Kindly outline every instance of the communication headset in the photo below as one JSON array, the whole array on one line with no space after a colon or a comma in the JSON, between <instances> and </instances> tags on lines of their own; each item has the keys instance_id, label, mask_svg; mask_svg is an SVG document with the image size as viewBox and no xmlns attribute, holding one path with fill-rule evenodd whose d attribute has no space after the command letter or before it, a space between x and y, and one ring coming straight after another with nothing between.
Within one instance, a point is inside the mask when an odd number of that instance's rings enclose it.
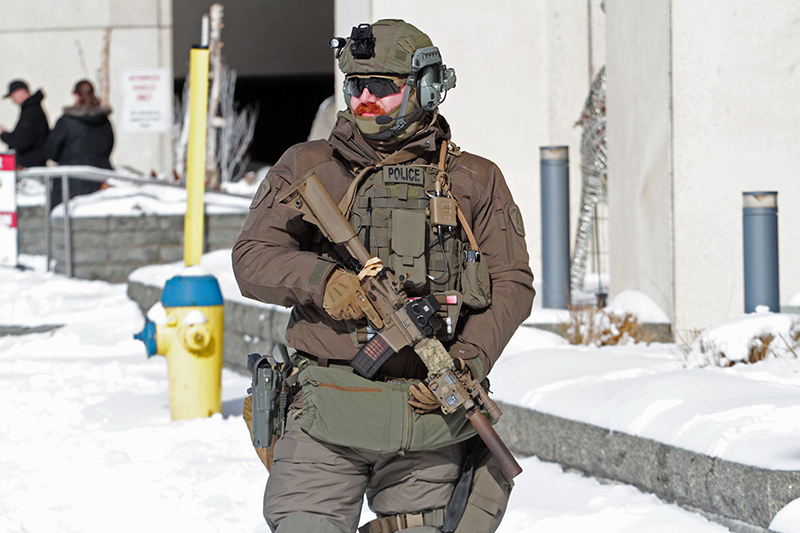
<instances>
[{"instance_id":1,"label":"communication headset","mask_svg":"<svg viewBox=\"0 0 800 533\"><path fill-rule=\"evenodd\" d=\"M417 49L412 58L412 70L408 77L406 87L415 86L419 108L428 111L433 111L445 99L447 90L454 88L456 83L456 76L453 68L447 68L443 65L440 52L436 46ZM351 96L346 77L343 84L344 101L348 104ZM407 103L408 96L404 96L404 103ZM401 115L405 112L404 105Z\"/></svg>"},{"instance_id":2,"label":"communication headset","mask_svg":"<svg viewBox=\"0 0 800 533\"><path fill-rule=\"evenodd\" d=\"M421 108L428 111L433 111L445 99L447 90L455 88L456 76L453 68L447 68L443 65L440 53L437 47L432 46L416 50L412 58L412 71L409 80L416 74L416 89L418 102Z\"/></svg>"},{"instance_id":3,"label":"communication headset","mask_svg":"<svg viewBox=\"0 0 800 533\"><path fill-rule=\"evenodd\" d=\"M375 123L381 126L394 123L391 127L379 133L367 135L368 138L382 140L400 133L405 127L419 119L425 111L433 112L445 98L448 90L454 88L456 83L456 76L453 68L448 68L444 65L438 48L433 45L415 50L411 60L411 70L408 74L404 88L402 102L396 116L380 115L375 118ZM330 41L330 46L335 49L337 60L347 48L355 59L369 59L375 56L375 39L372 33L372 25L362 24L353 28L350 39L335 37ZM347 77L345 77L343 91L345 103L349 106L351 96ZM416 92L416 103L409 106L409 100L413 88Z\"/></svg>"}]
</instances>

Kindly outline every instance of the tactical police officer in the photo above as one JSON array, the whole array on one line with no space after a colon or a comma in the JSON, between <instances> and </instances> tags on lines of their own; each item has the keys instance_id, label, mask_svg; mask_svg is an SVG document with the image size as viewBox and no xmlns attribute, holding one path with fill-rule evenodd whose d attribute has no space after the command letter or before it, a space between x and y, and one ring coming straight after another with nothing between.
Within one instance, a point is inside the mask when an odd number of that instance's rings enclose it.
<instances>
[{"instance_id":1,"label":"tactical police officer","mask_svg":"<svg viewBox=\"0 0 800 533\"><path fill-rule=\"evenodd\" d=\"M529 314L534 296L521 215L498 167L490 161L461 150L451 140L450 126L439 113L439 103L455 84L455 72L443 65L440 53L426 34L402 20L383 20L355 27L349 39L332 40L343 73L346 110L339 113L330 138L292 146L273 167L259 188L233 252L233 269L243 296L293 308L285 337L300 359L296 393L284 421L281 436L270 449L271 471L264 498L264 515L273 532L353 532L358 525L364 494L378 518L360 529L366 532L495 531L502 517L512 484L482 445L460 411L444 415L434 394L425 386L426 366L409 346L390 356L371 380L355 374L349 363L376 329L357 304L356 276L347 270L347 251L325 239L317 226L280 200L288 190L314 173L339 207L370 254L392 269L410 298L433 295L441 304L439 338L461 371L482 382L518 326ZM452 203L435 201L444 196Z\"/></svg>"}]
</instances>

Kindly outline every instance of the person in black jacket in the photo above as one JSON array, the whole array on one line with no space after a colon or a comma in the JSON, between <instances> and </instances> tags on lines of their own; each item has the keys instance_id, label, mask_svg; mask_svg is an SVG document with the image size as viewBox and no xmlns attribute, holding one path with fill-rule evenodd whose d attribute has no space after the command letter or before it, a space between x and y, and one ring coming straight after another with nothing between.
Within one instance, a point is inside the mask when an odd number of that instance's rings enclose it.
<instances>
[{"instance_id":1,"label":"person in black jacket","mask_svg":"<svg viewBox=\"0 0 800 533\"><path fill-rule=\"evenodd\" d=\"M57 121L47 141L46 148L47 157L61 165L86 165L106 169L113 169L109 159L114 143L114 135L112 126L108 118L111 112L110 108L101 105L95 95L93 85L87 80L81 80L75 86L73 91L76 101L75 105L64 109L64 113ZM102 183L85 179L69 178L69 198L98 191L102 187ZM54 180L51 192L51 208L62 201L62 185L60 180Z\"/></svg>"},{"instance_id":2,"label":"person in black jacket","mask_svg":"<svg viewBox=\"0 0 800 533\"><path fill-rule=\"evenodd\" d=\"M41 89L31 96L27 83L20 80L14 80L9 85L8 93L2 98L10 98L21 107L18 121L13 131L9 132L0 125L0 138L9 148L16 151L16 164L18 168L24 168L36 166L42 166L46 165L45 144L50 130L47 118L41 106L44 96Z\"/></svg>"}]
</instances>

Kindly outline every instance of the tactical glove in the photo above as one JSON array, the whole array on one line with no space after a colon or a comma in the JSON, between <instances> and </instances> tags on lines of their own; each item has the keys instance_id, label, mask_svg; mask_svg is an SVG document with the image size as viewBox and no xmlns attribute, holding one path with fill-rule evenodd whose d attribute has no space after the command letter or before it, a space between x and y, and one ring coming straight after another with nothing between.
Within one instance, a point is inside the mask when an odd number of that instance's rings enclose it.
<instances>
[{"instance_id":1,"label":"tactical glove","mask_svg":"<svg viewBox=\"0 0 800 533\"><path fill-rule=\"evenodd\" d=\"M357 276L342 269L336 269L326 283L323 300L323 308L330 316L337 320L351 319L356 320L364 316L360 303L366 300Z\"/></svg>"},{"instance_id":2,"label":"tactical glove","mask_svg":"<svg viewBox=\"0 0 800 533\"><path fill-rule=\"evenodd\" d=\"M423 381L418 384L411 385L409 391L411 395L408 402L414 409L417 413L421 414L433 412L441 406L439 401L434 394L427 386L425 382ZM454 358L455 373L460 377L465 374L469 378L471 374L470 369L466 362L460 358Z\"/></svg>"},{"instance_id":3,"label":"tactical glove","mask_svg":"<svg viewBox=\"0 0 800 533\"><path fill-rule=\"evenodd\" d=\"M408 401L408 404L413 407L416 413L422 414L434 411L440 407L440 402L423 381L418 384L411 385L409 391L411 395Z\"/></svg>"}]
</instances>

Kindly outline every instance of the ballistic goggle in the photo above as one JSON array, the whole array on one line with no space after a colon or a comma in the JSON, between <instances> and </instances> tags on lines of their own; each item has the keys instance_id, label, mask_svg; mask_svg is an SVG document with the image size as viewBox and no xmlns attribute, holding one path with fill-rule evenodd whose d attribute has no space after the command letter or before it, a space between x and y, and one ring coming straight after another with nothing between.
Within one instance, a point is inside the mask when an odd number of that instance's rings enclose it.
<instances>
[{"instance_id":1,"label":"ballistic goggle","mask_svg":"<svg viewBox=\"0 0 800 533\"><path fill-rule=\"evenodd\" d=\"M365 88L373 95L377 98L382 98L400 92L405 84L405 79L401 78L377 77L373 76L367 77L349 76L347 82L347 87L350 95L356 97L360 96Z\"/></svg>"}]
</instances>

